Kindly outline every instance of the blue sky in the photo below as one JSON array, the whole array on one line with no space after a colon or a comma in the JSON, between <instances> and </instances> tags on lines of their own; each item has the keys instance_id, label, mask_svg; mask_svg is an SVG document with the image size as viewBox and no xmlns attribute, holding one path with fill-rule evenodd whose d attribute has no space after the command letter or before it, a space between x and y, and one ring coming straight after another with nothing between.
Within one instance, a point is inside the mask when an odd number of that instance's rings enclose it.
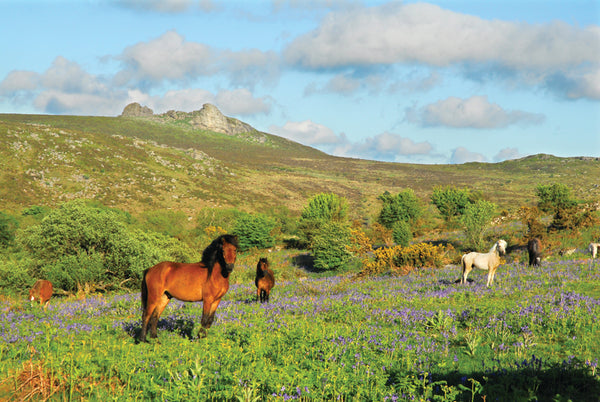
<instances>
[{"instance_id":1,"label":"blue sky","mask_svg":"<svg viewBox=\"0 0 600 402\"><path fill-rule=\"evenodd\" d=\"M130 102L138 102L160 113L170 110L194 111L212 102L226 115L236 117L259 130L288 138L335 155L395 162L432 163L496 162L541 153L563 156L600 156L600 3L596 0L457 0L422 2L404 1L315 0L229 1L204 0L0 0L0 112L117 116Z\"/></svg>"}]
</instances>

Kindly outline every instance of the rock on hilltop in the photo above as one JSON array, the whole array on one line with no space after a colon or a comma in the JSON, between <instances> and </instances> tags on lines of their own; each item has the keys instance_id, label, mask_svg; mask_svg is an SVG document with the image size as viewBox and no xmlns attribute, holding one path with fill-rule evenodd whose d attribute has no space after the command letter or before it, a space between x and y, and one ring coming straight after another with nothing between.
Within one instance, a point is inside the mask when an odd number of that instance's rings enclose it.
<instances>
[{"instance_id":1,"label":"rock on hilltop","mask_svg":"<svg viewBox=\"0 0 600 402\"><path fill-rule=\"evenodd\" d=\"M188 113L184 112L171 110L163 114L155 115L152 109L142 106L138 103L131 103L125 107L121 115L123 117L138 117L149 118L164 122L182 120L188 120L190 125L195 129L212 131L232 135L243 133L251 133L256 131L252 126L237 119L230 117L224 116L217 107L211 104L207 103L203 105L202 109Z\"/></svg>"}]
</instances>

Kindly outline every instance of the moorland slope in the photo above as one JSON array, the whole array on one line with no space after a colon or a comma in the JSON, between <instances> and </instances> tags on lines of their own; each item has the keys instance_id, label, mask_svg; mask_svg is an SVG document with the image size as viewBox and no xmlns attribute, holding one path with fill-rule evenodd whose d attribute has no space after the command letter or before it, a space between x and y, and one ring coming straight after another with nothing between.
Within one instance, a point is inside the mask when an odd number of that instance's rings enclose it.
<instances>
[{"instance_id":1,"label":"moorland slope","mask_svg":"<svg viewBox=\"0 0 600 402\"><path fill-rule=\"evenodd\" d=\"M500 207L510 211L535 202L535 189L538 184L565 183L572 189L575 197L584 200L600 200L600 188L597 182L600 172L600 158L561 158L542 154L499 163L470 163L459 165L428 165L392 163L336 157L271 134L260 132L239 121L244 130L230 133L212 131L193 120L197 115L171 111L162 115L103 117L0 114L0 195L3 210L15 212L32 205L56 205L74 198L91 199L132 212L161 209L176 209L191 214L202 207L233 207L250 212L284 207L293 212L300 211L309 197L320 192L332 192L345 196L351 203L353 213L358 217L371 216L378 206L377 197L385 191L393 193L411 187L419 197L427 200L434 186L453 185L477 190Z\"/></svg>"}]
</instances>

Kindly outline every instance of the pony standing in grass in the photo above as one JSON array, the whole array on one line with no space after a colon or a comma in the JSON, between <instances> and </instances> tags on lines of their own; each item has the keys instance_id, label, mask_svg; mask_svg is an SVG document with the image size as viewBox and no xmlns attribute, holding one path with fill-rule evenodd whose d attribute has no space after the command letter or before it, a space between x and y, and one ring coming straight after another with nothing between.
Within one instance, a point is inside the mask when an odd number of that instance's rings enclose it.
<instances>
[{"instance_id":1,"label":"pony standing in grass","mask_svg":"<svg viewBox=\"0 0 600 402\"><path fill-rule=\"evenodd\" d=\"M229 275L233 270L237 255L238 242L237 237L230 235L222 235L215 239L203 252L201 263L191 263L162 262L146 270L142 282L141 294L143 311L141 332L139 338L142 342L146 342L146 335L149 326L151 338L157 338L157 323L162 312L172 298L188 302L203 301L203 312L201 320L201 328L198 333L198 337L205 337L214 319L215 312L222 298L229 289Z\"/></svg>"},{"instance_id":2,"label":"pony standing in grass","mask_svg":"<svg viewBox=\"0 0 600 402\"><path fill-rule=\"evenodd\" d=\"M257 299L261 302L268 302L271 289L273 288L275 283L273 271L269 267L269 263L267 258L260 258L257 264L255 282L257 289Z\"/></svg>"},{"instance_id":3,"label":"pony standing in grass","mask_svg":"<svg viewBox=\"0 0 600 402\"><path fill-rule=\"evenodd\" d=\"M595 259L598 253L598 251L600 248L600 243L597 243L591 242L588 247L588 251L591 255L592 256L592 260Z\"/></svg>"},{"instance_id":4,"label":"pony standing in grass","mask_svg":"<svg viewBox=\"0 0 600 402\"><path fill-rule=\"evenodd\" d=\"M48 306L49 301L53 294L53 286L51 282L47 280L37 280L29 292L29 299L32 303L36 300L40 302L40 305L43 305L44 309Z\"/></svg>"},{"instance_id":5,"label":"pony standing in grass","mask_svg":"<svg viewBox=\"0 0 600 402\"><path fill-rule=\"evenodd\" d=\"M541 266L541 254L542 246L541 242L538 238L530 239L527 246L529 258L529 266Z\"/></svg>"},{"instance_id":6,"label":"pony standing in grass","mask_svg":"<svg viewBox=\"0 0 600 402\"><path fill-rule=\"evenodd\" d=\"M471 252L462 256L461 260L462 268L461 284L467 283L467 277L473 267L488 271L487 283L486 286L489 287L493 281L497 267L500 265L500 256L506 253L507 242L501 239L500 239L493 246L488 253Z\"/></svg>"}]
</instances>

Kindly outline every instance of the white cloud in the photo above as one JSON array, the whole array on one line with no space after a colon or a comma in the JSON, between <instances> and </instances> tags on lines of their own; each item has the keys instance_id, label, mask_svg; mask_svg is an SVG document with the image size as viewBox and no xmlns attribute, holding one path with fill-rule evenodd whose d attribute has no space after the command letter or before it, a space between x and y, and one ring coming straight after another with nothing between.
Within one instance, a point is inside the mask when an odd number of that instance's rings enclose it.
<instances>
[{"instance_id":1,"label":"white cloud","mask_svg":"<svg viewBox=\"0 0 600 402\"><path fill-rule=\"evenodd\" d=\"M451 97L420 108L414 107L406 110L406 120L426 127L444 126L455 128L475 128L480 129L503 128L515 124L540 124L545 120L543 115L517 111L506 111L497 104L489 102L486 96L474 96L467 99L462 99L455 97Z\"/></svg>"},{"instance_id":2,"label":"white cloud","mask_svg":"<svg viewBox=\"0 0 600 402\"><path fill-rule=\"evenodd\" d=\"M365 139L363 143L355 144L349 152L358 155L368 156L374 159L379 159L395 161L398 156L428 155L432 152L433 147L428 141L420 142L415 142L408 138L402 137L396 134L386 132L375 136Z\"/></svg>"},{"instance_id":3,"label":"white cloud","mask_svg":"<svg viewBox=\"0 0 600 402\"><path fill-rule=\"evenodd\" d=\"M270 112L271 108L269 101L265 98L256 98L248 89L236 89L238 90L226 91L221 91L216 97L215 103L225 115L242 115L267 114Z\"/></svg>"},{"instance_id":4,"label":"white cloud","mask_svg":"<svg viewBox=\"0 0 600 402\"><path fill-rule=\"evenodd\" d=\"M31 91L36 89L39 84L39 74L28 71L11 71L0 84L0 95L11 96L20 91Z\"/></svg>"},{"instance_id":5,"label":"white cloud","mask_svg":"<svg viewBox=\"0 0 600 402\"><path fill-rule=\"evenodd\" d=\"M484 155L477 153L472 152L463 147L459 147L454 149L450 159L450 163L455 164L460 164L470 162L488 162Z\"/></svg>"},{"instance_id":6,"label":"white cloud","mask_svg":"<svg viewBox=\"0 0 600 402\"><path fill-rule=\"evenodd\" d=\"M116 77L117 84L125 84L131 81L137 82L156 83L164 80L175 81L186 81L197 76L214 74L216 70L214 51L210 47L203 44L187 41L175 31L169 31L159 37L148 42L141 42L128 47L116 58L124 64L124 68Z\"/></svg>"},{"instance_id":7,"label":"white cloud","mask_svg":"<svg viewBox=\"0 0 600 402\"><path fill-rule=\"evenodd\" d=\"M176 13L183 12L189 9L193 2L192 0L114 0L115 3L128 8L166 13Z\"/></svg>"},{"instance_id":8,"label":"white cloud","mask_svg":"<svg viewBox=\"0 0 600 402\"><path fill-rule=\"evenodd\" d=\"M494 155L494 160L495 162L499 162L507 160L517 159L523 157L519 152L517 148L513 148L509 147L501 150L499 152L495 157Z\"/></svg>"},{"instance_id":9,"label":"white cloud","mask_svg":"<svg viewBox=\"0 0 600 402\"><path fill-rule=\"evenodd\" d=\"M597 51L600 39L600 34L592 28L579 28L560 22L536 25L495 20L490 21L477 17L453 12L432 4L420 3L411 4L394 3L376 7L352 8L348 11L331 13L317 29L294 40L286 50L286 57L289 62L309 68L328 68L352 65L391 64L401 62L416 62L436 66L445 66L456 63L471 62L492 62L515 68L538 68L545 69L549 66L561 68L589 62L600 63L600 55Z\"/></svg>"},{"instance_id":10,"label":"white cloud","mask_svg":"<svg viewBox=\"0 0 600 402\"><path fill-rule=\"evenodd\" d=\"M301 122L287 122L283 127L272 125L269 129L271 133L284 137L303 144L312 146L317 145L327 145L336 144L343 140L342 137L338 137L332 130L325 126L315 123L310 120L306 120Z\"/></svg>"},{"instance_id":11,"label":"white cloud","mask_svg":"<svg viewBox=\"0 0 600 402\"><path fill-rule=\"evenodd\" d=\"M380 6L359 8L330 13L316 29L293 40L284 52L285 59L289 64L312 70L363 69L370 66L383 66L416 64L442 68L453 66L461 68L468 79L504 79L522 84L540 86L555 90L560 96L599 98L600 30L597 26L583 28L558 21L544 24L534 24L497 20L488 20L447 10L435 5L424 3L392 3Z\"/></svg>"}]
</instances>

